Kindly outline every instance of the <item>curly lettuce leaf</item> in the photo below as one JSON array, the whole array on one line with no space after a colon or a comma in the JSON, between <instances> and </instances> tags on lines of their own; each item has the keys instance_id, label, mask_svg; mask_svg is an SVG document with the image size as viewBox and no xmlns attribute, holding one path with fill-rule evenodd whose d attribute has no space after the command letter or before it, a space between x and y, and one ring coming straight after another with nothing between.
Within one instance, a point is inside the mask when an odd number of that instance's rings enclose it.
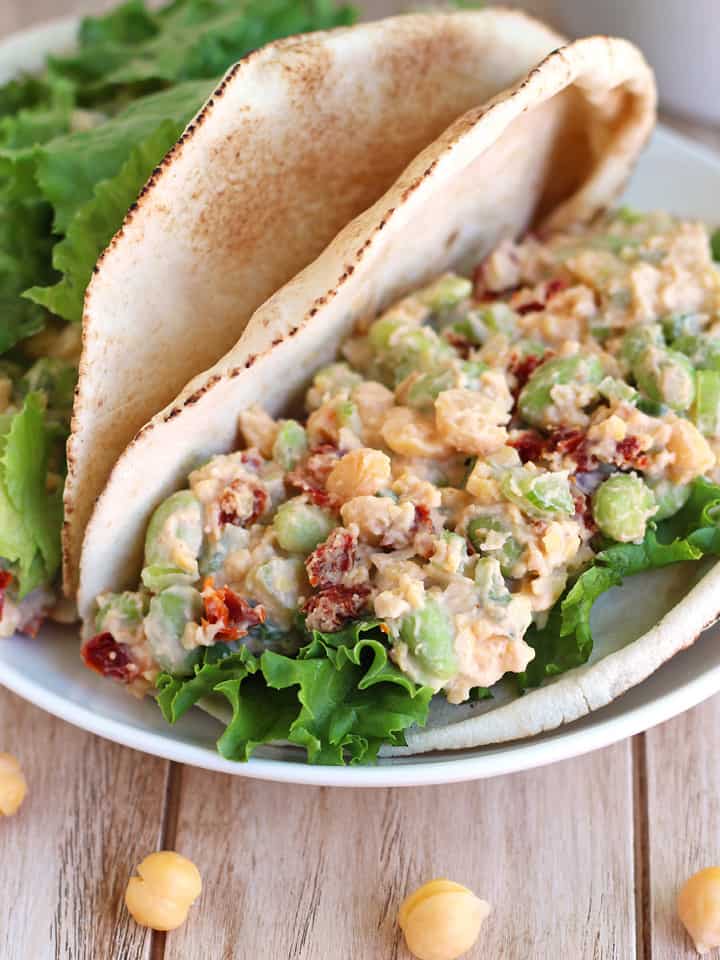
<instances>
[{"instance_id":1,"label":"curly lettuce leaf","mask_svg":"<svg viewBox=\"0 0 720 960\"><path fill-rule=\"evenodd\" d=\"M0 441L0 555L15 566L18 578L20 595L24 595L44 581L52 579L58 569L60 560L60 544L59 533L62 514L61 491L49 496L46 487L48 442L44 419L44 404L40 393L29 393L22 410L2 423L5 429Z\"/></svg>"},{"instance_id":2,"label":"curly lettuce leaf","mask_svg":"<svg viewBox=\"0 0 720 960\"><path fill-rule=\"evenodd\" d=\"M25 297L56 315L71 321L81 319L85 291L100 251L108 244L157 162L175 142L181 130L174 120L163 120L148 137L134 148L126 161L115 176L96 185L94 197L78 209L69 224L66 235L54 248L52 255L53 266L61 275L61 280L49 287L33 286L24 293Z\"/></svg>"},{"instance_id":3,"label":"curly lettuce leaf","mask_svg":"<svg viewBox=\"0 0 720 960\"><path fill-rule=\"evenodd\" d=\"M592 566L579 576L551 612L545 628L528 630L526 640L535 650L535 657L519 677L521 690L537 686L545 679L586 663L593 649L591 613L596 600L613 587L621 585L625 578L641 572L688 560L698 560L707 555L720 555L720 486L701 478L694 482L688 502L676 515L654 526L649 527L642 543L611 543L598 553Z\"/></svg>"},{"instance_id":4,"label":"curly lettuce leaf","mask_svg":"<svg viewBox=\"0 0 720 960\"><path fill-rule=\"evenodd\" d=\"M51 72L70 78L79 88L83 102L92 104L138 88L148 91L186 80L211 77L221 73L231 63L273 39L293 34L347 24L354 19L354 12L347 6L338 8L329 0L178 0L156 11L150 11L141 0L130 0L108 16L86 21L81 32L79 49L74 55L51 59Z\"/></svg>"},{"instance_id":5,"label":"curly lettuce leaf","mask_svg":"<svg viewBox=\"0 0 720 960\"><path fill-rule=\"evenodd\" d=\"M4 440L0 468L5 489L14 508L22 518L27 535L42 558L46 579L52 579L58 569L60 561L60 544L59 533L62 516L62 501L60 488L52 495L48 495L46 486L48 447L44 418L44 403L40 393L29 393L25 399L23 408L13 419L8 433Z\"/></svg>"},{"instance_id":6,"label":"curly lettuce leaf","mask_svg":"<svg viewBox=\"0 0 720 960\"><path fill-rule=\"evenodd\" d=\"M269 650L256 658L245 649L219 656L210 649L189 678L163 674L158 681L158 700L166 720L174 722L203 697L222 695L229 701L233 715L218 743L219 752L228 759L247 760L257 745L282 739L305 747L309 762L329 764L372 762L383 743L404 743L403 731L413 724L425 724L432 690L416 685L389 661L385 635L377 621L357 622L334 634L314 633L295 659Z\"/></svg>"}]
</instances>

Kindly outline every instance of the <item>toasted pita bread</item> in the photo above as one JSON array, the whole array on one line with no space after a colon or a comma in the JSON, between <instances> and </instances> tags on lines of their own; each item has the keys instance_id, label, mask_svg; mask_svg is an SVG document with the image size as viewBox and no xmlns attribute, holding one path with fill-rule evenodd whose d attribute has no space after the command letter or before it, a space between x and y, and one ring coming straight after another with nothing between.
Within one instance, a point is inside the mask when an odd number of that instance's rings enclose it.
<instances>
[{"instance_id":1,"label":"toasted pita bread","mask_svg":"<svg viewBox=\"0 0 720 960\"><path fill-rule=\"evenodd\" d=\"M199 460L234 447L237 416L247 405L259 401L274 414L287 407L319 366L330 360L358 317L369 315L445 270L484 255L503 237L519 235L532 225L560 228L572 222L589 220L608 206L622 187L655 121L655 91L651 72L638 50L625 41L599 37L580 40L551 54L515 87L459 119L412 163L383 198L344 229L324 253L256 312L238 344L220 363L192 381L176 400L145 426L119 460L96 507L85 538L79 596L80 613L88 617L97 593L134 586L137 581L145 526L153 506L185 481L190 468ZM530 735L607 703L694 639L717 610L704 583L691 590L684 571L674 590L663 594L681 601L675 609L659 611L650 631L636 630L627 648L515 702L475 718L472 707L439 707L429 730L409 733L410 751L465 746ZM602 635L614 632L612 616L602 626L598 650L607 650ZM708 574L712 586L720 573Z\"/></svg>"},{"instance_id":2,"label":"toasted pita bread","mask_svg":"<svg viewBox=\"0 0 720 960\"><path fill-rule=\"evenodd\" d=\"M86 297L80 377L68 450L68 477L65 490L64 575L67 592L75 590L82 537L93 506L118 456L140 427L175 396L190 378L220 358L237 340L255 308L319 254L343 226L378 199L413 157L460 115L516 81L563 39L544 25L518 12L489 9L478 12L400 17L349 29L279 41L254 53L232 68L178 143L155 172L102 258Z\"/></svg>"}]
</instances>

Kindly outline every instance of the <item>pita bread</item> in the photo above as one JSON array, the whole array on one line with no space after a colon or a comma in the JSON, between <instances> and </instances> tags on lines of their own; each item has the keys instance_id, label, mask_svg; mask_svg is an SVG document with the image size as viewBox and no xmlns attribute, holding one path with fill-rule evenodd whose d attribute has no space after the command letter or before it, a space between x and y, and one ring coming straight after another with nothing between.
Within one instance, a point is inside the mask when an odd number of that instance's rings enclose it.
<instances>
[{"instance_id":1,"label":"pita bread","mask_svg":"<svg viewBox=\"0 0 720 960\"><path fill-rule=\"evenodd\" d=\"M94 503L120 453L143 424L174 397L193 375L207 368L233 346L255 308L315 257L347 222L377 200L413 157L461 114L510 85L563 40L553 31L521 13L492 8L477 12L399 17L350 29L283 40L255 52L231 69L179 142L155 172L102 258L86 295L80 377L68 450L68 476L65 491L64 572L66 591L75 590L82 537Z\"/></svg>"},{"instance_id":2,"label":"pita bread","mask_svg":"<svg viewBox=\"0 0 720 960\"><path fill-rule=\"evenodd\" d=\"M369 315L438 274L484 255L503 237L523 233L530 225L558 227L590 219L607 207L621 189L654 123L655 91L651 71L636 48L622 40L599 37L577 41L551 54L511 90L463 116L415 159L385 196L341 232L327 250L256 312L236 347L217 365L193 380L174 402L145 426L117 463L90 522L84 544L79 603L81 614L88 616L97 593L136 585L146 523L154 505L183 483L195 462L234 447L237 416L248 405L258 401L275 414L289 405L318 367L330 360L358 317ZM456 708L441 704L429 730L410 732L409 751L466 746L531 735L609 702L687 644L717 613L712 597L720 571L712 571L700 585L691 589L686 574L673 571L675 588L661 593L680 603L657 614L650 630L635 631L630 645L523 698L475 717L471 706ZM603 636L614 632L612 616L600 627L598 649L604 650Z\"/></svg>"}]
</instances>

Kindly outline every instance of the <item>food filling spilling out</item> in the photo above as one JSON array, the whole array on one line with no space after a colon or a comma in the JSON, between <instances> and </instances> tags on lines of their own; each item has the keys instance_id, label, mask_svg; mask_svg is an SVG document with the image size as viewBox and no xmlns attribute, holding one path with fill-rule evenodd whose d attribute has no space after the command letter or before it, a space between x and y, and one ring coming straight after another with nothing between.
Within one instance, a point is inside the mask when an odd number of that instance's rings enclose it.
<instances>
[{"instance_id":1,"label":"food filling spilling out","mask_svg":"<svg viewBox=\"0 0 720 960\"><path fill-rule=\"evenodd\" d=\"M500 679L515 674L523 689L587 660L592 647L588 614L595 598L630 573L720 550L712 510L720 495L720 282L705 225L621 209L583 230L501 243L468 278L448 273L356 327L336 362L318 371L305 396L305 420L275 419L258 406L240 415L240 449L197 466L184 488L158 507L148 527L141 583L136 591L98 596L94 633L83 642L85 663L141 694L158 685L167 715L204 696L224 694L237 716L259 679L276 691L310 684L304 666L329 659L340 675L346 660L361 672L359 684L343 694L347 702L385 680L385 696L423 703L403 723L422 722L430 696L441 692L453 705L488 695ZM402 738L400 728L393 735L363 732L364 740ZM345 727L335 714L339 733L334 742L348 745ZM313 739L306 722L300 743Z\"/></svg>"}]
</instances>

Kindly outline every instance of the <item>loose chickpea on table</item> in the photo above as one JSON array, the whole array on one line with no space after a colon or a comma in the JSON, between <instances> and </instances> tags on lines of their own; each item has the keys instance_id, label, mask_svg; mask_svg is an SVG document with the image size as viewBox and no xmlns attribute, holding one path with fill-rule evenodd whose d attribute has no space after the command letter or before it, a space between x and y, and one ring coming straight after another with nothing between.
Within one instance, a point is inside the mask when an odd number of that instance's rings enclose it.
<instances>
[{"instance_id":1,"label":"loose chickpea on table","mask_svg":"<svg viewBox=\"0 0 720 960\"><path fill-rule=\"evenodd\" d=\"M436 879L423 885L404 900L399 910L399 923L409 950L419 960L456 960L468 951L477 941L481 927L490 912L490 905L477 897L466 887L446 879Z\"/></svg>"},{"instance_id":2,"label":"loose chickpea on table","mask_svg":"<svg viewBox=\"0 0 720 960\"><path fill-rule=\"evenodd\" d=\"M23 772L17 759L9 753L0 753L0 815L7 816L12 816L18 811L26 795L27 785Z\"/></svg>"},{"instance_id":3,"label":"loose chickpea on table","mask_svg":"<svg viewBox=\"0 0 720 960\"><path fill-rule=\"evenodd\" d=\"M202 889L202 881L197 867L188 859L172 851L161 851L150 854L137 867L138 875L130 878L124 899L128 910L138 924L160 931L174 930L185 922L190 907L199 896Z\"/></svg>"}]
</instances>

